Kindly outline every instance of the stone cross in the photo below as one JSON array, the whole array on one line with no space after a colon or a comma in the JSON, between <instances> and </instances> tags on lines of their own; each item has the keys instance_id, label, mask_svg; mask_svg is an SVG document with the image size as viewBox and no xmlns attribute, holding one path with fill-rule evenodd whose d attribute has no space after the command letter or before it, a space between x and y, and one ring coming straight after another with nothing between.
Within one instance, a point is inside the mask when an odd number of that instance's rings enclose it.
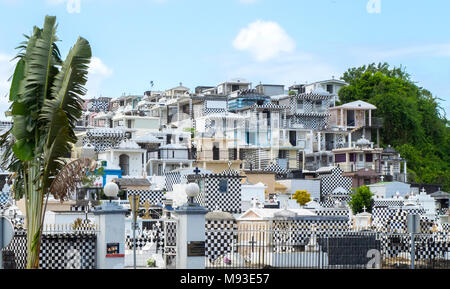
<instances>
[{"instance_id":1,"label":"stone cross","mask_svg":"<svg viewBox=\"0 0 450 289\"><path fill-rule=\"evenodd\" d=\"M257 208L258 200L253 198L252 197L251 205L252 203L252 208Z\"/></svg>"},{"instance_id":2,"label":"stone cross","mask_svg":"<svg viewBox=\"0 0 450 289\"><path fill-rule=\"evenodd\" d=\"M367 209L366 206L363 207L364 212L365 214Z\"/></svg>"}]
</instances>

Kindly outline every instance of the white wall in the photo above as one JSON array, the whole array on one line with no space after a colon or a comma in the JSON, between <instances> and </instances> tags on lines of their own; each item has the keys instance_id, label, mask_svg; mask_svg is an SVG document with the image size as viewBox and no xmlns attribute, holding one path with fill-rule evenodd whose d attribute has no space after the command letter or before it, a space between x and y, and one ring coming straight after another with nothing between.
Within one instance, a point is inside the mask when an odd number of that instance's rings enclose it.
<instances>
[{"instance_id":1,"label":"white wall","mask_svg":"<svg viewBox=\"0 0 450 289\"><path fill-rule=\"evenodd\" d=\"M142 159L143 151L132 151L126 152L114 151L112 160L111 158L111 153L107 151L108 152L103 152L98 154L98 160L106 160L108 163L106 169L116 170L120 170L120 155L124 154L129 156L129 177L142 177L142 173L143 167Z\"/></svg>"},{"instance_id":2,"label":"white wall","mask_svg":"<svg viewBox=\"0 0 450 289\"><path fill-rule=\"evenodd\" d=\"M386 198L391 198L396 197L396 193L399 192L401 197L405 197L405 196L410 194L411 192L411 188L409 184L398 182L391 182L393 183L389 183L377 184L369 185L369 187L372 193L379 197Z\"/></svg>"},{"instance_id":3,"label":"white wall","mask_svg":"<svg viewBox=\"0 0 450 289\"><path fill-rule=\"evenodd\" d=\"M45 215L44 225L65 225L72 224L76 221L74 220L80 219L85 220L87 215L83 212L65 212L63 213L59 212L47 211ZM88 215L88 219L92 221L93 222L95 221L95 217L93 215L89 214Z\"/></svg>"},{"instance_id":4,"label":"white wall","mask_svg":"<svg viewBox=\"0 0 450 289\"><path fill-rule=\"evenodd\" d=\"M246 211L249 203L252 199L253 198L263 203L265 200L265 191L268 187L264 185L242 185L241 188L241 199L242 205L241 207L243 211ZM250 208L252 206L251 202L250 204Z\"/></svg>"},{"instance_id":5,"label":"white wall","mask_svg":"<svg viewBox=\"0 0 450 289\"><path fill-rule=\"evenodd\" d=\"M303 180L301 179L297 180L293 179L295 180L283 180L277 181L280 183L288 187L287 193L291 194L295 194L295 192L301 190L306 190L310 195L311 193L311 198L312 200L319 199L320 201L320 180Z\"/></svg>"}]
</instances>

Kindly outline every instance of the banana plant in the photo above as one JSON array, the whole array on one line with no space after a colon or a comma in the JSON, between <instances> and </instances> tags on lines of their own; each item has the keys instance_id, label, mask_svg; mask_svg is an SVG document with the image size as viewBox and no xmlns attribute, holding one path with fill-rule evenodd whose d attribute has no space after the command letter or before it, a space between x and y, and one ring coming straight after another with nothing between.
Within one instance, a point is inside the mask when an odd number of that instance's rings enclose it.
<instances>
[{"instance_id":1,"label":"banana plant","mask_svg":"<svg viewBox=\"0 0 450 289\"><path fill-rule=\"evenodd\" d=\"M9 114L13 120L13 127L0 138L0 144L4 149L2 161L3 166L11 172L13 177L13 189L16 199L24 198L26 206L27 240L27 268L32 269L39 268L39 256L45 207L51 187L56 177L65 165L65 158L70 155L72 144L77 141L74 130L76 122L82 115L82 98L86 93L85 85L87 81L88 68L92 54L90 45L88 41L80 37L70 50L64 62L57 45L59 40L56 34L57 26L55 17L46 15L43 28L34 27L33 32L18 48L17 62L11 82L9 97L11 104Z\"/></svg>"}]
</instances>

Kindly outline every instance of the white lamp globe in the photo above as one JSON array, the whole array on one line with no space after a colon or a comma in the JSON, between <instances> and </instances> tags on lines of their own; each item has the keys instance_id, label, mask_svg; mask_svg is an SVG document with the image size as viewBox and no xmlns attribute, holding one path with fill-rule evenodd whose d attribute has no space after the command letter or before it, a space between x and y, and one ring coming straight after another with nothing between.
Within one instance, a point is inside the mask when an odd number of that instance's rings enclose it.
<instances>
[{"instance_id":1,"label":"white lamp globe","mask_svg":"<svg viewBox=\"0 0 450 289\"><path fill-rule=\"evenodd\" d=\"M188 198L194 198L199 195L200 190L199 186L195 183L191 183L186 186L186 191L185 189Z\"/></svg>"},{"instance_id":2,"label":"white lamp globe","mask_svg":"<svg viewBox=\"0 0 450 289\"><path fill-rule=\"evenodd\" d=\"M104 192L107 197L111 198L115 198L117 197L119 192L119 188L118 185L112 182L106 184L104 188Z\"/></svg>"}]
</instances>

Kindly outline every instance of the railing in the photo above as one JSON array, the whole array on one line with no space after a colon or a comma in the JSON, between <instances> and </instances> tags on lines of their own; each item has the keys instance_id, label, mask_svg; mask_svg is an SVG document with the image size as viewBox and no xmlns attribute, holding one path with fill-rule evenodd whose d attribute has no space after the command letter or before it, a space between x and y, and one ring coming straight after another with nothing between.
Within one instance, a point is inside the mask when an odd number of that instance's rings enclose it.
<instances>
[{"instance_id":1,"label":"railing","mask_svg":"<svg viewBox=\"0 0 450 289\"><path fill-rule=\"evenodd\" d=\"M202 151L197 151L197 160L200 161L213 161L211 160L220 161L233 161L238 159L237 153L235 154L228 150L206 150Z\"/></svg>"},{"instance_id":2,"label":"railing","mask_svg":"<svg viewBox=\"0 0 450 289\"><path fill-rule=\"evenodd\" d=\"M365 169L374 170L377 172L379 171L379 167L375 165L377 164L375 163L366 164L356 163L337 163L336 165L340 168L345 172L354 172Z\"/></svg>"},{"instance_id":3,"label":"railing","mask_svg":"<svg viewBox=\"0 0 450 289\"><path fill-rule=\"evenodd\" d=\"M98 224L92 224L84 223L83 221L83 223L75 225L76 224L44 224L43 233L44 234L52 235L53 234L95 234L99 231L99 227Z\"/></svg>"},{"instance_id":4,"label":"railing","mask_svg":"<svg viewBox=\"0 0 450 289\"><path fill-rule=\"evenodd\" d=\"M397 234L374 232L302 232L286 229L288 230L225 230L221 235L225 241L221 243L229 247L220 249L214 248L207 244L206 268L251 269L288 268L333 269L380 269L387 268L392 269L411 268L414 263L415 268L427 269L434 268L441 269L450 268L450 233L424 234L414 234L414 255L411 252L411 234ZM413 263L410 256L415 256Z\"/></svg>"}]
</instances>

